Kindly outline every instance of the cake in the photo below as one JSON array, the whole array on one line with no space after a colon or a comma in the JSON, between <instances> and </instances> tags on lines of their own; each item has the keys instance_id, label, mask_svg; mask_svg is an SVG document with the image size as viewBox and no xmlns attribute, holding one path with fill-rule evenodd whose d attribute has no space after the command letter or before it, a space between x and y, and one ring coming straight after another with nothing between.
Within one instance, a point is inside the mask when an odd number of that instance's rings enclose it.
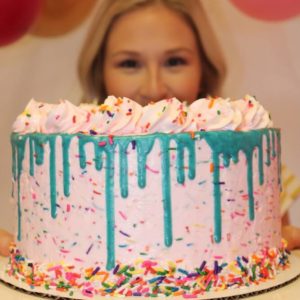
<instances>
[{"instance_id":1,"label":"cake","mask_svg":"<svg viewBox=\"0 0 300 300\"><path fill-rule=\"evenodd\" d=\"M12 247L7 274L34 287L63 291L69 296L79 290L85 296L174 296L195 297L206 292L251 285L272 278L288 264L288 256L281 238L281 225L279 209L280 179L280 131L274 127L269 114L255 98L248 95L241 99L235 100L216 98L200 99L188 105L174 98L159 101L143 107L131 99L109 96L102 105L86 104L76 106L64 99L54 105L31 100L23 113L18 116L14 124L11 139L12 144L13 196L16 205L17 223L16 243Z\"/></svg>"}]
</instances>

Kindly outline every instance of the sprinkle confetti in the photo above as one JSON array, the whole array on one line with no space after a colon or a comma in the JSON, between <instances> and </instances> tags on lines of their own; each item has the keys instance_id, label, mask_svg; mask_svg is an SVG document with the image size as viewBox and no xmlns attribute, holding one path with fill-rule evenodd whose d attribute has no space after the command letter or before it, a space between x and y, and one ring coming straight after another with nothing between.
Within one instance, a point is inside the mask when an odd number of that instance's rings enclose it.
<instances>
[{"instance_id":1,"label":"sprinkle confetti","mask_svg":"<svg viewBox=\"0 0 300 300\"><path fill-rule=\"evenodd\" d=\"M254 285L274 277L278 271L286 269L289 265L288 254L284 241L281 248L265 248L261 253L252 255L248 257L238 256L235 261L228 263L219 261L223 258L219 255L210 267L205 260L193 270L187 270L182 267L183 260L168 263L167 266L160 266L157 261L139 259L131 265L117 264L111 271L107 271L97 266L78 271L72 264L59 264L39 265L26 259L14 245L10 249L10 260L7 270L7 274L30 285L32 289L36 287L43 287L47 290L51 289L73 295L74 291L81 291L82 295L92 297L96 295L103 296L135 296L152 297L181 296L185 298L195 298L200 294L210 291L215 291L244 286ZM89 251L93 247L93 243L89 248Z\"/></svg>"}]
</instances>

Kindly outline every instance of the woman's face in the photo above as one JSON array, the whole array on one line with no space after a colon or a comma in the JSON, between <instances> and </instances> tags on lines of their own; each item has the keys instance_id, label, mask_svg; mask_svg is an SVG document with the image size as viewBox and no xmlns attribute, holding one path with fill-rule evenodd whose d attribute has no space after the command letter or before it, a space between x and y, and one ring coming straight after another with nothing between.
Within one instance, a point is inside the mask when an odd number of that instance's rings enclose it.
<instances>
[{"instance_id":1,"label":"woman's face","mask_svg":"<svg viewBox=\"0 0 300 300\"><path fill-rule=\"evenodd\" d=\"M172 10L161 5L154 5L136 9L121 16L114 24L108 37L105 50L104 63L104 84L108 95L123 96L133 99L141 104L145 104L151 101L156 101L167 98L176 97L181 100L191 101L196 100L200 90L201 76L201 65L197 43L195 35L192 29L184 18Z\"/></svg>"}]
</instances>

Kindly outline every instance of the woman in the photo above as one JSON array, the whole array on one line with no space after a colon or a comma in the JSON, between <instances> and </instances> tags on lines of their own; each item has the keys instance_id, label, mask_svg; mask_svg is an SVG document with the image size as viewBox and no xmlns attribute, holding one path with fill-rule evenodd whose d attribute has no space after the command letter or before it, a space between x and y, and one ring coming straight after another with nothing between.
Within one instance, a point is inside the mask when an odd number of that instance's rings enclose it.
<instances>
[{"instance_id":1,"label":"woman","mask_svg":"<svg viewBox=\"0 0 300 300\"><path fill-rule=\"evenodd\" d=\"M118 0L102 0L80 58L79 69L80 78L85 92L84 99L96 98L100 103L110 94L129 97L141 103L151 100L159 100L170 96L174 96L182 100L193 101L200 97L210 95L220 95L220 87L225 75L225 65L221 52L200 2L196 0L130 0L126 1Z\"/></svg>"}]
</instances>

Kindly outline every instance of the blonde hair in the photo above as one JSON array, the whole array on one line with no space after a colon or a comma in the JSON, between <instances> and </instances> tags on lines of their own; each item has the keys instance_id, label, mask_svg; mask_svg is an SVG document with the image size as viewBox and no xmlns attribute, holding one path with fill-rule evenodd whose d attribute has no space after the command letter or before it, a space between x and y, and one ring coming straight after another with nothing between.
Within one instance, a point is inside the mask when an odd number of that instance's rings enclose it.
<instances>
[{"instance_id":1,"label":"blonde hair","mask_svg":"<svg viewBox=\"0 0 300 300\"><path fill-rule=\"evenodd\" d=\"M96 98L101 103L107 96L103 79L103 62L107 37L112 27L115 20L120 16L131 10L141 7L156 4L161 4L181 14L187 21L194 31L196 36L199 47L199 53L202 64L202 72L201 93L198 97L210 95L214 96L219 95L222 82L225 76L225 67L224 60L212 29L202 6L199 0L101 0L101 3L96 14L89 34L86 40L79 59L79 76L84 92L84 99Z\"/></svg>"}]
</instances>

